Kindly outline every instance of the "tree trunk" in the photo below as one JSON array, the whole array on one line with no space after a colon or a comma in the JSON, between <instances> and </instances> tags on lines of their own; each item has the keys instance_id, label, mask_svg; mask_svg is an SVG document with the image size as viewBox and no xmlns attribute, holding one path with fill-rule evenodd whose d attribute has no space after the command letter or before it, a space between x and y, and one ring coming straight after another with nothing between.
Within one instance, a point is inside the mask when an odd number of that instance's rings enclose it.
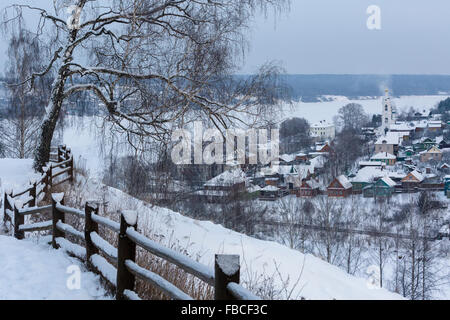
<instances>
[{"instance_id":1,"label":"tree trunk","mask_svg":"<svg viewBox=\"0 0 450 320\"><path fill-rule=\"evenodd\" d=\"M50 159L50 154L51 144L54 132L60 113L64 98L65 83L69 75L69 64L72 60L73 50L76 48L74 44L77 38L78 30L74 29L70 31L68 44L64 51L62 65L59 69L57 77L53 85L51 99L50 103L46 109L46 114L41 125L39 139L39 143L35 153L34 164L34 169L39 172L43 172L43 168ZM85 0L79 0L77 7L82 9L87 1Z\"/></svg>"},{"instance_id":2,"label":"tree trunk","mask_svg":"<svg viewBox=\"0 0 450 320\"><path fill-rule=\"evenodd\" d=\"M34 169L39 172L43 173L43 168L49 160L50 156L51 144L54 132L60 112L63 101L63 91L65 80L61 78L60 82L54 90L52 97L51 105L49 107L48 113L45 117L41 125L40 132L39 140L39 144L35 154L34 163Z\"/></svg>"}]
</instances>

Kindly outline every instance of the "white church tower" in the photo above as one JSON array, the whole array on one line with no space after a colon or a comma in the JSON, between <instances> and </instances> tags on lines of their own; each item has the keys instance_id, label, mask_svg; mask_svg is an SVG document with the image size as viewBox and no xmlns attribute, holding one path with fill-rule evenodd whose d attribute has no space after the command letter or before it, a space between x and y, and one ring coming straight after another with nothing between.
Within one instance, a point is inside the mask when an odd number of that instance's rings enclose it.
<instances>
[{"instance_id":1,"label":"white church tower","mask_svg":"<svg viewBox=\"0 0 450 320\"><path fill-rule=\"evenodd\" d=\"M389 95L389 91L387 88L385 91L385 97L383 98L382 115L382 130L385 131L389 130L391 125L396 123L396 109Z\"/></svg>"}]
</instances>

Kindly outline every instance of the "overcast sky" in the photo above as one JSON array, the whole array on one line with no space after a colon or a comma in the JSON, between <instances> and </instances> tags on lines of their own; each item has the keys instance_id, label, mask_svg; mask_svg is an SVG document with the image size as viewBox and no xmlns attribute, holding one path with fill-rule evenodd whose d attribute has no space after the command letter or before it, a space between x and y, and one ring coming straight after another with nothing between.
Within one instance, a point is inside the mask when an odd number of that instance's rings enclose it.
<instances>
[{"instance_id":1,"label":"overcast sky","mask_svg":"<svg viewBox=\"0 0 450 320\"><path fill-rule=\"evenodd\" d=\"M450 74L450 0L292 0L291 11L280 15L276 20L271 16L267 19L261 16L255 19L253 30L250 35L250 51L241 73L250 73L255 71L257 67L267 61L278 61L288 73L313 74L323 73L364 74ZM370 5L377 5L381 10L381 30L368 30L366 23L369 16L366 11ZM43 6L49 8L52 0L0 0L0 7L19 2ZM5 53L7 42L3 37L0 44L0 52ZM0 63L2 68L5 59L1 59ZM34 24L32 19L29 24Z\"/></svg>"}]
</instances>

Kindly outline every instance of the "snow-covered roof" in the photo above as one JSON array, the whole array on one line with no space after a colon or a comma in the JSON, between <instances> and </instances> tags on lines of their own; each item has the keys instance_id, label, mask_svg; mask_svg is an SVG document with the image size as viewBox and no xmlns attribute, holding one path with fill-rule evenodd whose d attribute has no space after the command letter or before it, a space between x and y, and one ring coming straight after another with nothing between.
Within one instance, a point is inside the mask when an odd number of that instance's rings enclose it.
<instances>
[{"instance_id":1,"label":"snow-covered roof","mask_svg":"<svg viewBox=\"0 0 450 320\"><path fill-rule=\"evenodd\" d=\"M369 166L380 167L384 165L382 162L374 161L360 161L359 164L359 166Z\"/></svg>"},{"instance_id":2,"label":"snow-covered roof","mask_svg":"<svg viewBox=\"0 0 450 320\"><path fill-rule=\"evenodd\" d=\"M311 128L323 128L334 127L334 124L331 123L325 120L321 121L320 121L311 125Z\"/></svg>"},{"instance_id":3,"label":"snow-covered roof","mask_svg":"<svg viewBox=\"0 0 450 320\"><path fill-rule=\"evenodd\" d=\"M434 154L440 154L443 152L440 149L434 146L429 149L425 151L420 152L420 154L425 154L429 153Z\"/></svg>"},{"instance_id":4,"label":"snow-covered roof","mask_svg":"<svg viewBox=\"0 0 450 320\"><path fill-rule=\"evenodd\" d=\"M350 180L353 182L364 182L369 183L378 178L381 178L387 176L391 178L400 179L404 178L407 175L403 173L399 173L391 171L381 170L381 168L377 167L364 167L358 171L355 177Z\"/></svg>"},{"instance_id":5,"label":"snow-covered roof","mask_svg":"<svg viewBox=\"0 0 450 320\"><path fill-rule=\"evenodd\" d=\"M396 185L396 184L390 177L386 176L381 179L385 184L386 184L391 187L395 187Z\"/></svg>"},{"instance_id":6,"label":"snow-covered roof","mask_svg":"<svg viewBox=\"0 0 450 320\"><path fill-rule=\"evenodd\" d=\"M376 142L376 144L387 144L398 145L403 137L404 136L398 133L400 132L388 132L385 136L381 136Z\"/></svg>"},{"instance_id":7,"label":"snow-covered roof","mask_svg":"<svg viewBox=\"0 0 450 320\"><path fill-rule=\"evenodd\" d=\"M320 188L320 183L312 179L305 182L311 189L316 189Z\"/></svg>"},{"instance_id":8,"label":"snow-covered roof","mask_svg":"<svg viewBox=\"0 0 450 320\"><path fill-rule=\"evenodd\" d=\"M295 158L295 156L293 155L288 154L284 154L280 156L280 160L281 159L286 162L292 162Z\"/></svg>"},{"instance_id":9,"label":"snow-covered roof","mask_svg":"<svg viewBox=\"0 0 450 320\"><path fill-rule=\"evenodd\" d=\"M391 124L390 126L390 130L394 131L401 131L408 132L408 133L412 130L414 130L414 126L410 126L410 124L404 123L398 123L394 124Z\"/></svg>"},{"instance_id":10,"label":"snow-covered roof","mask_svg":"<svg viewBox=\"0 0 450 320\"><path fill-rule=\"evenodd\" d=\"M381 152L371 157L371 160L384 160L386 159L391 160L396 159L396 156L393 155L387 152Z\"/></svg>"},{"instance_id":11,"label":"snow-covered roof","mask_svg":"<svg viewBox=\"0 0 450 320\"><path fill-rule=\"evenodd\" d=\"M246 176L244 172L240 169L233 169L235 170L230 170L226 171L210 180L205 183L205 186L229 186L244 182L246 181Z\"/></svg>"},{"instance_id":12,"label":"snow-covered roof","mask_svg":"<svg viewBox=\"0 0 450 320\"><path fill-rule=\"evenodd\" d=\"M342 186L346 189L352 188L352 185L350 181L343 175L342 175L338 177L337 178L337 179Z\"/></svg>"},{"instance_id":13,"label":"snow-covered roof","mask_svg":"<svg viewBox=\"0 0 450 320\"><path fill-rule=\"evenodd\" d=\"M416 170L415 170L410 173L410 174L414 176L417 180L421 182L425 179L421 173L420 173Z\"/></svg>"},{"instance_id":14,"label":"snow-covered roof","mask_svg":"<svg viewBox=\"0 0 450 320\"><path fill-rule=\"evenodd\" d=\"M273 192L281 190L278 187L269 185L269 186L264 187L266 188L261 189L262 191L266 191Z\"/></svg>"}]
</instances>

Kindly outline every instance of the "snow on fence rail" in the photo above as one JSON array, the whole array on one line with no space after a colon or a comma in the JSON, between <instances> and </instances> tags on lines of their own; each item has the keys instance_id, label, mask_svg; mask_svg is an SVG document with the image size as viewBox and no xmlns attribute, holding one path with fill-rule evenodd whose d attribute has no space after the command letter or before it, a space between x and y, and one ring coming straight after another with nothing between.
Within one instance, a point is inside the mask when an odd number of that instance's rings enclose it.
<instances>
[{"instance_id":1,"label":"snow on fence rail","mask_svg":"<svg viewBox=\"0 0 450 320\"><path fill-rule=\"evenodd\" d=\"M177 266L186 272L214 287L214 300L259 300L260 298L239 285L240 271L239 255L216 255L214 269L204 265L184 255L157 243L137 232L137 213L130 211L126 211L121 214L120 223L115 222L103 217L98 214L98 204L87 202L83 211L65 206L63 194L52 194L52 203L50 207L52 220L26 226L19 226L19 230L40 230L47 228L52 230L52 248L65 250L69 254L85 262L88 268L99 274L110 283L111 287L115 290L116 300L139 300L140 298L134 290L136 278L143 280L159 290L172 299L181 300L192 300L193 298L159 275L138 265L136 261L136 250L138 246L150 253ZM111 230L118 238L118 248L115 247L99 235L99 225ZM66 223L66 215L72 215L84 221L84 233ZM85 245L73 243L66 238L67 234ZM39 213L38 209L26 210L26 214Z\"/></svg>"},{"instance_id":2,"label":"snow on fence rail","mask_svg":"<svg viewBox=\"0 0 450 320\"><path fill-rule=\"evenodd\" d=\"M51 161L48 166L44 168L44 172L41 177L37 180L30 182L30 187L20 192L8 191L4 192L4 213L3 217L4 223L9 221L14 227L14 236L19 239L24 239L24 232L29 232L47 230L51 227L48 221L37 224L24 225L24 216L38 213L51 212L52 206L37 207L39 200L44 195L49 195L52 188L67 181L73 181L74 175L74 163L70 148L67 148L64 144L57 147L55 163ZM65 177L57 181L54 179L65 174ZM17 199L25 195L28 196L24 199ZM17 200L21 200L22 204Z\"/></svg>"}]
</instances>

